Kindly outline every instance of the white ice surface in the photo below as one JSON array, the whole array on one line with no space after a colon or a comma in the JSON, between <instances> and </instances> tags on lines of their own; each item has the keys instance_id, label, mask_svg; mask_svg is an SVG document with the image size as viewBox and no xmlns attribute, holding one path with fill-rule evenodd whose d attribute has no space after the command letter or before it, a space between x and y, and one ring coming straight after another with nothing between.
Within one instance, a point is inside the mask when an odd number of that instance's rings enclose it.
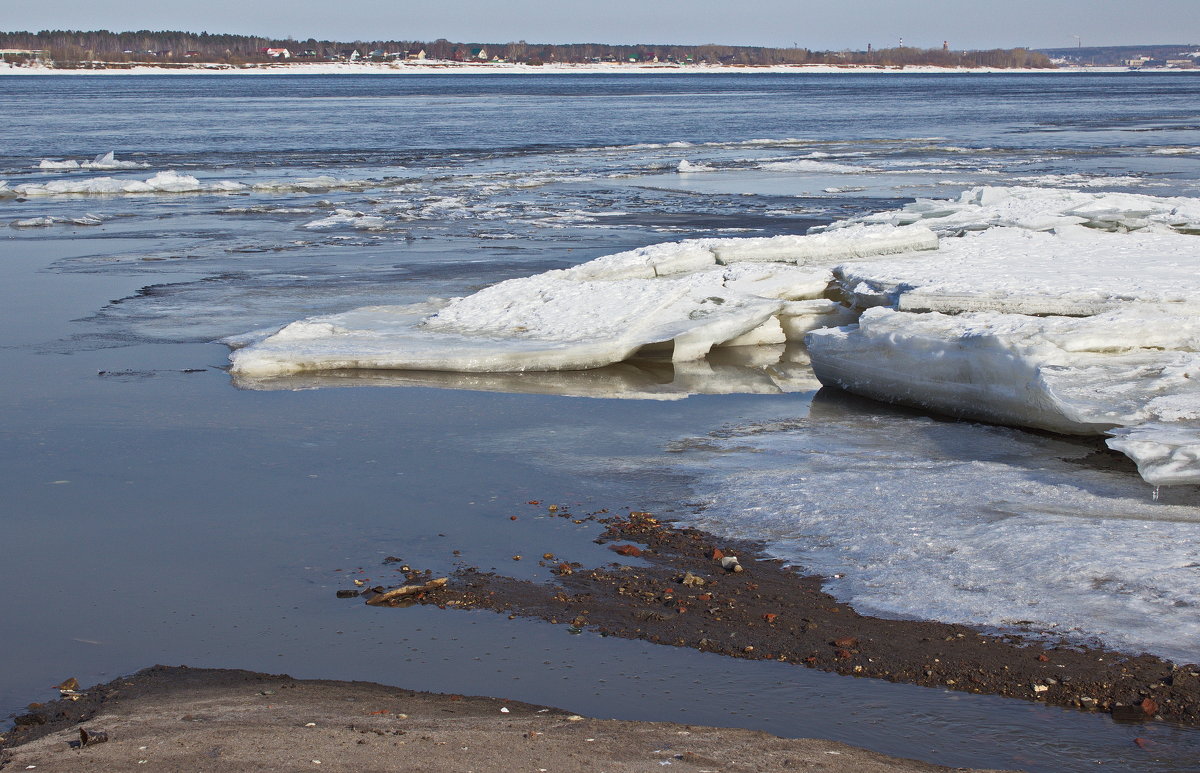
<instances>
[{"instance_id":1,"label":"white ice surface","mask_svg":"<svg viewBox=\"0 0 1200 773\"><path fill-rule=\"evenodd\" d=\"M1190 311L1167 312L1160 307L1134 304L1090 317L1047 317L981 312L954 314L900 312L884 308L866 310L856 326L813 331L807 339L814 370L822 383L835 385L859 394L966 417L1074 434L1098 434L1117 427L1200 419L1200 316Z\"/></svg>"},{"instance_id":2,"label":"white ice surface","mask_svg":"<svg viewBox=\"0 0 1200 773\"><path fill-rule=\"evenodd\" d=\"M1150 488L1124 473L1090 468L1085 460L1092 447L1000 427L871 413L816 403L807 419L784 426L756 427L686 443L671 458L697 477L696 496L707 508L694 518L698 526L724 536L766 541L770 552L827 578L830 591L864 613L1043 631L1082 643L1096 639L1126 652L1149 652L1183 663L1200 661L1200 504L1194 494L1154 501Z\"/></svg>"},{"instance_id":3,"label":"white ice surface","mask_svg":"<svg viewBox=\"0 0 1200 773\"><path fill-rule=\"evenodd\" d=\"M833 270L844 293L858 308L889 307L866 312L856 328L814 331L808 339L815 371L822 382L873 397L965 417L1071 433L1114 433L1110 446L1130 455L1147 481L1157 484L1200 483L1200 230L1200 201L1195 199L1021 188L978 188L953 201L919 201L901 210L861 218L861 222L909 227L918 222L943 234L938 252L844 263Z\"/></svg>"},{"instance_id":4,"label":"white ice surface","mask_svg":"<svg viewBox=\"0 0 1200 773\"><path fill-rule=\"evenodd\" d=\"M901 225L920 223L941 233L1009 226L1035 230L1049 230L1066 225L1080 224L1099 229L1129 231L1149 228L1200 231L1200 199L1181 197L1162 197L1123 193L1098 193L1031 187L980 187L965 192L956 200L936 200L920 199L899 210L884 212L832 225L833 230L859 223Z\"/></svg>"},{"instance_id":5,"label":"white ice surface","mask_svg":"<svg viewBox=\"0 0 1200 773\"><path fill-rule=\"evenodd\" d=\"M649 345L669 346L675 363L699 359L715 347L780 344L821 324L844 321L840 307L821 299L832 277L829 267L836 260L936 247L937 239L928 229L861 226L832 234L762 239L709 239L654 245L593 260L580 266L504 282L452 302L433 314L423 314L408 307L373 307L295 322L272 334L227 343L243 346L232 354L233 372L243 377L265 377L305 371L355 368L506 372L590 369L622 361Z\"/></svg>"},{"instance_id":6,"label":"white ice surface","mask_svg":"<svg viewBox=\"0 0 1200 773\"><path fill-rule=\"evenodd\" d=\"M117 160L113 151L98 155L91 161L79 161L71 159L59 161L48 159L42 159L37 168L45 170L100 169L105 170L145 168L150 165L144 162L124 161Z\"/></svg>"},{"instance_id":7,"label":"white ice surface","mask_svg":"<svg viewBox=\"0 0 1200 773\"><path fill-rule=\"evenodd\" d=\"M875 259L865 263L846 262L835 269L836 276L846 292L862 295L865 306L881 302L906 310L961 311L996 310L1030 314L1096 314L1131 302L1190 305L1200 312L1200 238L1171 231L1108 232L1075 225L1060 225L1052 232L1000 226L979 232L970 231L959 237L942 237L940 248L932 254L907 256L901 260Z\"/></svg>"},{"instance_id":8,"label":"white ice surface","mask_svg":"<svg viewBox=\"0 0 1200 773\"><path fill-rule=\"evenodd\" d=\"M379 230L387 227L388 223L384 217L347 209L337 209L331 215L306 223L303 227L307 229L318 230L331 229L341 227L347 227L357 230Z\"/></svg>"},{"instance_id":9,"label":"white ice surface","mask_svg":"<svg viewBox=\"0 0 1200 773\"><path fill-rule=\"evenodd\" d=\"M90 226L95 225L100 225L106 220L102 216L90 213L74 217L67 217L45 216L14 221L11 225L18 228L39 227L46 227L63 224Z\"/></svg>"},{"instance_id":10,"label":"white ice surface","mask_svg":"<svg viewBox=\"0 0 1200 773\"><path fill-rule=\"evenodd\" d=\"M202 180L196 177L177 173L173 170L164 170L145 180L126 178L104 177L71 178L41 183L28 183L11 186L5 181L0 181L0 196L28 196L184 193L222 193L244 191L299 191L366 188L376 184L370 181L353 181L325 176L273 181L259 181L249 184L228 180Z\"/></svg>"}]
</instances>

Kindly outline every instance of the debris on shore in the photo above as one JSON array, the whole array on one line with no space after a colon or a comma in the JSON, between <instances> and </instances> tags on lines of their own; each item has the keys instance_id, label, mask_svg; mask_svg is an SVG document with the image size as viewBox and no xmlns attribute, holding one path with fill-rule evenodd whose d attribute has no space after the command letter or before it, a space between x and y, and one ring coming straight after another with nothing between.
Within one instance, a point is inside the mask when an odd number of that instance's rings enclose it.
<instances>
[{"instance_id":1,"label":"debris on shore","mask_svg":"<svg viewBox=\"0 0 1200 773\"><path fill-rule=\"evenodd\" d=\"M638 564L614 563L590 569L556 555L546 563L557 580L544 584L465 567L437 587L417 586L398 597L413 603L463 609L488 609L515 617L529 617L609 636L636 639L750 659L785 662L842 674L976 693L992 694L1104 713L1124 722L1160 719L1200 725L1200 665L1177 665L1149 655L1132 655L1016 633L989 634L964 625L925 621L883 619L862 615L823 591L823 578L805 574L765 555L760 544L718 539L707 532L662 522L648 512L632 511L625 516L589 517L605 528L596 541ZM565 508L547 510L547 516L575 519Z\"/></svg>"}]
</instances>

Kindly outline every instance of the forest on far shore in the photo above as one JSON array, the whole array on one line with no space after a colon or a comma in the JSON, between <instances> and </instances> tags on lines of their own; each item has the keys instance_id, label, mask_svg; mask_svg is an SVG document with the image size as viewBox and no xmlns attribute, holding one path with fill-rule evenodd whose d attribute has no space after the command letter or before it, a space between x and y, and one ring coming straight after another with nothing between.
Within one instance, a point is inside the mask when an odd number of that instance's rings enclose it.
<instances>
[{"instance_id":1,"label":"forest on far shore","mask_svg":"<svg viewBox=\"0 0 1200 773\"><path fill-rule=\"evenodd\" d=\"M607 62L671 62L683 64L777 65L782 64L845 64L885 66L918 65L947 67L1054 68L1047 55L1019 48L970 51L900 47L862 51L816 51L805 48L781 48L717 45L615 45L588 43L564 44L453 42L443 39L432 41L398 40L351 41L278 39L240 35L159 31L131 32L49 30L37 32L0 32L0 49L10 50L3 58L16 65L36 60L62 68L88 67L94 62L175 65L201 63L243 64L273 62L422 59L460 61L491 61L529 64Z\"/></svg>"}]
</instances>

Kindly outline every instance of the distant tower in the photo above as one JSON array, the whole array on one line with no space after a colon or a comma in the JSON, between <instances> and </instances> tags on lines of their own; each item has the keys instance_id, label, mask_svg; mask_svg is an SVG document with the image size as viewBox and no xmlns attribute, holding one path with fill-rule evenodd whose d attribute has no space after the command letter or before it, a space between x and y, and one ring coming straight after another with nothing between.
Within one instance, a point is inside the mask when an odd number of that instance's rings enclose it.
<instances>
[{"instance_id":1,"label":"distant tower","mask_svg":"<svg viewBox=\"0 0 1200 773\"><path fill-rule=\"evenodd\" d=\"M899 48L903 48L904 46L903 39L901 36L899 39Z\"/></svg>"},{"instance_id":2,"label":"distant tower","mask_svg":"<svg viewBox=\"0 0 1200 773\"><path fill-rule=\"evenodd\" d=\"M871 53L872 51L872 44L869 43L867 49L867 53Z\"/></svg>"},{"instance_id":3,"label":"distant tower","mask_svg":"<svg viewBox=\"0 0 1200 773\"><path fill-rule=\"evenodd\" d=\"M943 49L944 51L948 51L949 47L948 46L948 41L944 40L943 45Z\"/></svg>"}]
</instances>

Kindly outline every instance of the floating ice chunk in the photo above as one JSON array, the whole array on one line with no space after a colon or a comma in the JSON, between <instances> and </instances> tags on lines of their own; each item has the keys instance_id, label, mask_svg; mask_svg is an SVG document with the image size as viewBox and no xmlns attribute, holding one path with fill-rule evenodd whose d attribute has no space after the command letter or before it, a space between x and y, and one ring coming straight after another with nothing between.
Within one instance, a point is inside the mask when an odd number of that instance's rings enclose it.
<instances>
[{"instance_id":1,"label":"floating ice chunk","mask_svg":"<svg viewBox=\"0 0 1200 773\"><path fill-rule=\"evenodd\" d=\"M37 168L48 170L60 170L77 169L81 168L80 162L71 159L59 161L48 159L42 159L39 163Z\"/></svg>"},{"instance_id":2,"label":"floating ice chunk","mask_svg":"<svg viewBox=\"0 0 1200 773\"><path fill-rule=\"evenodd\" d=\"M379 183L374 181L360 180L351 180L323 175L318 177L302 178L294 180L270 181L261 181L250 185L254 190L271 191L345 189L363 189L371 187Z\"/></svg>"},{"instance_id":3,"label":"floating ice chunk","mask_svg":"<svg viewBox=\"0 0 1200 773\"><path fill-rule=\"evenodd\" d=\"M347 209L337 209L334 213L326 217L306 223L303 227L309 229L320 230L340 227L344 226L359 230L378 230L387 227L387 222L384 217L376 215L369 215L365 213Z\"/></svg>"},{"instance_id":4,"label":"floating ice chunk","mask_svg":"<svg viewBox=\"0 0 1200 773\"><path fill-rule=\"evenodd\" d=\"M489 372L587 369L625 360L646 344L673 342L673 360L699 359L713 347L757 328L780 310L784 302L732 293L722 286L723 275L720 270L675 279L653 280L573 281L552 273L504 282L454 302L430 317L405 307L374 307L292 323L270 337L232 353L233 372L256 377L308 370L348 368L385 368Z\"/></svg>"},{"instance_id":5,"label":"floating ice chunk","mask_svg":"<svg viewBox=\"0 0 1200 773\"><path fill-rule=\"evenodd\" d=\"M220 192L244 190L247 186L231 181L202 182L191 175L180 175L170 169L156 174L145 181L105 177L100 177L52 181L44 184L27 184L15 186L12 190L19 195L30 196L45 196L63 194L118 194L163 193Z\"/></svg>"},{"instance_id":6,"label":"floating ice chunk","mask_svg":"<svg viewBox=\"0 0 1200 773\"><path fill-rule=\"evenodd\" d=\"M276 192L299 191L315 191L335 189L357 190L378 186L382 182L377 180L347 180L326 176L275 181L260 181L249 185L231 180L202 180L190 175L182 175L172 170L165 170L144 181L124 178L98 177L52 181L40 184L31 183L10 187L0 180L0 196L33 196L107 194L184 193L212 193L235 192L251 190ZM81 167L89 168L90 161ZM125 168L121 167L96 167L101 168Z\"/></svg>"},{"instance_id":7,"label":"floating ice chunk","mask_svg":"<svg viewBox=\"0 0 1200 773\"><path fill-rule=\"evenodd\" d=\"M769 162L758 165L760 169L771 171L793 172L832 173L841 174L862 173L874 171L868 167L805 159Z\"/></svg>"},{"instance_id":8,"label":"floating ice chunk","mask_svg":"<svg viewBox=\"0 0 1200 773\"><path fill-rule=\"evenodd\" d=\"M686 173L709 172L716 170L712 167L703 163L694 163L684 159L678 163L677 170L680 173Z\"/></svg>"},{"instance_id":9,"label":"floating ice chunk","mask_svg":"<svg viewBox=\"0 0 1200 773\"><path fill-rule=\"evenodd\" d=\"M864 312L857 326L812 331L806 338L815 373L821 382L884 401L902 403L952 415L1072 434L1101 434L1119 427L1139 428L1134 438L1114 442L1113 448L1130 449L1150 460L1149 442L1180 419L1200 419L1200 316L1187 308L1130 304L1112 311L1088 317L1038 317L987 312L957 314L907 313L879 307ZM1158 480L1200 483L1200 466L1184 453L1173 455Z\"/></svg>"},{"instance_id":10,"label":"floating ice chunk","mask_svg":"<svg viewBox=\"0 0 1200 773\"><path fill-rule=\"evenodd\" d=\"M36 168L48 170L98 169L107 170L143 168L149 167L148 163L129 161L120 161L115 158L115 153L111 151L98 155L91 161L79 161L70 159L60 161L48 159L42 159Z\"/></svg>"},{"instance_id":11,"label":"floating ice chunk","mask_svg":"<svg viewBox=\"0 0 1200 773\"><path fill-rule=\"evenodd\" d=\"M15 221L11 223L11 227L22 228L46 227L55 225L57 221L54 217L48 216L24 219Z\"/></svg>"},{"instance_id":12,"label":"floating ice chunk","mask_svg":"<svg viewBox=\"0 0 1200 773\"><path fill-rule=\"evenodd\" d=\"M104 219L100 216L88 213L77 217L61 217L47 216L18 220L11 223L12 227L22 228L35 227L47 227L59 224L70 224L87 226L103 224Z\"/></svg>"},{"instance_id":13,"label":"floating ice chunk","mask_svg":"<svg viewBox=\"0 0 1200 773\"><path fill-rule=\"evenodd\" d=\"M83 168L92 169L122 169L145 168L150 165L146 163L131 161L121 161L116 159L113 150L97 156L90 162L84 162L79 165Z\"/></svg>"},{"instance_id":14,"label":"floating ice chunk","mask_svg":"<svg viewBox=\"0 0 1200 773\"><path fill-rule=\"evenodd\" d=\"M1193 421L1185 424L1151 422L1138 426L1116 429L1111 432L1113 436L1106 441L1109 447L1126 455L1136 463L1140 475L1148 482L1155 485L1200 484L1200 422Z\"/></svg>"},{"instance_id":15,"label":"floating ice chunk","mask_svg":"<svg viewBox=\"0 0 1200 773\"><path fill-rule=\"evenodd\" d=\"M306 371L352 368L391 368L472 372L541 371L594 368L624 360L645 347L669 348L674 362L696 360L716 347L777 344L796 339L818 325L844 322L849 311L829 301L820 301L832 278L829 268L835 260L936 248L937 236L924 227L860 226L828 234L762 239L706 239L654 245L603 257L572 268L503 282L453 302L426 318L407 308L375 307L293 323L272 335L259 336L231 356L235 375L259 377Z\"/></svg>"}]
</instances>

